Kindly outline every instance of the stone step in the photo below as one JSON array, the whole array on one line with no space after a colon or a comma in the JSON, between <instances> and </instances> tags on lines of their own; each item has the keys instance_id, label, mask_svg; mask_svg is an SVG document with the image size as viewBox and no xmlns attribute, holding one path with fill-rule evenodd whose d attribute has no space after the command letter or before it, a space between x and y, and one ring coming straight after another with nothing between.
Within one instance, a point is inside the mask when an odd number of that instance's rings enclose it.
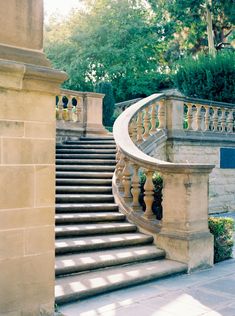
<instances>
[{"instance_id":1,"label":"stone step","mask_svg":"<svg viewBox=\"0 0 235 316\"><path fill-rule=\"evenodd\" d=\"M73 212L88 212L86 213L93 212L106 212L110 211L111 212L118 211L118 205L113 203L96 203L88 204L76 203L70 204L66 203L68 204L56 204L56 213Z\"/></svg>"},{"instance_id":2,"label":"stone step","mask_svg":"<svg viewBox=\"0 0 235 316\"><path fill-rule=\"evenodd\" d=\"M112 172L115 170L115 166L97 165L78 165L80 166L74 165L56 165L56 170L61 171L89 171L87 172L95 171L93 172L100 171L107 171Z\"/></svg>"},{"instance_id":3,"label":"stone step","mask_svg":"<svg viewBox=\"0 0 235 316\"><path fill-rule=\"evenodd\" d=\"M106 154L104 155L109 154L115 155L116 154L116 150L114 149L77 149L75 148L67 149L63 147L57 146L56 153L59 154Z\"/></svg>"},{"instance_id":4,"label":"stone step","mask_svg":"<svg viewBox=\"0 0 235 316\"><path fill-rule=\"evenodd\" d=\"M113 159L79 159L71 158L67 158L65 159L56 159L56 165L77 165L99 165L112 166L116 165L116 161Z\"/></svg>"},{"instance_id":5,"label":"stone step","mask_svg":"<svg viewBox=\"0 0 235 316\"><path fill-rule=\"evenodd\" d=\"M57 186L56 189L56 193L86 193L105 194L112 194L112 187L110 186Z\"/></svg>"},{"instance_id":6,"label":"stone step","mask_svg":"<svg viewBox=\"0 0 235 316\"><path fill-rule=\"evenodd\" d=\"M81 141L81 139L77 141L67 141L63 144L68 145L72 144L76 145L74 144L81 145L85 144L94 145L92 144L96 145L103 144L112 145L116 145L115 141L110 139L111 140L104 140L106 139L100 140L94 140L82 139Z\"/></svg>"},{"instance_id":7,"label":"stone step","mask_svg":"<svg viewBox=\"0 0 235 316\"><path fill-rule=\"evenodd\" d=\"M64 178L68 179L69 178L73 178L77 179L79 178L83 179L87 178L92 179L111 179L113 176L113 172L88 172L64 171L57 171L56 174L56 178L59 179Z\"/></svg>"},{"instance_id":8,"label":"stone step","mask_svg":"<svg viewBox=\"0 0 235 316\"><path fill-rule=\"evenodd\" d=\"M60 276L68 274L76 273L114 266L128 264L135 262L145 261L153 259L157 260L162 258L165 256L165 252L153 245L149 246L144 246L113 249L91 252L85 252L87 253L69 255L57 256L55 264L55 270L56 276Z\"/></svg>"},{"instance_id":9,"label":"stone step","mask_svg":"<svg viewBox=\"0 0 235 316\"><path fill-rule=\"evenodd\" d=\"M78 185L83 186L112 186L112 179L56 179L56 185L69 186L74 186Z\"/></svg>"},{"instance_id":10,"label":"stone step","mask_svg":"<svg viewBox=\"0 0 235 316\"><path fill-rule=\"evenodd\" d=\"M97 154L91 153L93 154L85 154L67 153L58 153L60 154L56 154L56 159L103 159L101 160L107 159L109 162L110 158L111 160L115 160L115 154L107 154L103 153Z\"/></svg>"},{"instance_id":11,"label":"stone step","mask_svg":"<svg viewBox=\"0 0 235 316\"><path fill-rule=\"evenodd\" d=\"M124 223L99 223L89 224L73 225L59 226L55 227L56 237L63 237L82 236L87 236L92 235L103 234L116 233L114 234L125 232L132 232L136 231L136 226L132 224L126 222Z\"/></svg>"},{"instance_id":12,"label":"stone step","mask_svg":"<svg viewBox=\"0 0 235 316\"><path fill-rule=\"evenodd\" d=\"M186 272L187 268L187 265L171 260L163 259L159 260L149 261L145 263L138 263L125 266L108 268L109 269L99 270L91 272L59 278L56 280L55 293L55 299L57 304L62 304L99 294L126 287L135 285L152 280L154 280L174 274Z\"/></svg>"},{"instance_id":13,"label":"stone step","mask_svg":"<svg viewBox=\"0 0 235 316\"><path fill-rule=\"evenodd\" d=\"M55 245L56 249L56 254L63 254L84 252L93 250L104 249L116 248L120 247L122 248L136 245L140 246L141 245L145 245L153 243L153 238L154 237L137 232L135 233L122 233L109 235L87 236L79 236L79 238L62 238L56 239Z\"/></svg>"},{"instance_id":14,"label":"stone step","mask_svg":"<svg viewBox=\"0 0 235 316\"><path fill-rule=\"evenodd\" d=\"M91 137L93 136L87 137L81 136L80 139L80 141L93 140L91 141L99 140L97 141L104 140L114 140L113 136L101 137Z\"/></svg>"},{"instance_id":15,"label":"stone step","mask_svg":"<svg viewBox=\"0 0 235 316\"><path fill-rule=\"evenodd\" d=\"M89 203L87 204L94 203L114 203L114 198L112 194L108 195L110 194L56 194L56 203Z\"/></svg>"},{"instance_id":16,"label":"stone step","mask_svg":"<svg viewBox=\"0 0 235 316\"><path fill-rule=\"evenodd\" d=\"M57 148L72 149L116 149L116 145L110 144L64 144L62 145L57 145Z\"/></svg>"},{"instance_id":17,"label":"stone step","mask_svg":"<svg viewBox=\"0 0 235 316\"><path fill-rule=\"evenodd\" d=\"M109 222L118 221L123 221L127 218L126 217L125 215L117 212L93 212L89 213L76 213L58 214L55 216L56 224L60 225L63 224L70 224L85 223L102 222L106 222L111 221Z\"/></svg>"}]
</instances>

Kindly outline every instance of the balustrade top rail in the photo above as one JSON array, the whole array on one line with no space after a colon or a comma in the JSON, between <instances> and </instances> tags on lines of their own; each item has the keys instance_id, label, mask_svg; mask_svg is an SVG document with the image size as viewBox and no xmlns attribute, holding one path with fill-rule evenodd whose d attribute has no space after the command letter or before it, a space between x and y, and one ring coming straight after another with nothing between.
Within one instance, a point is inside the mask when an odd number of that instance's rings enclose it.
<instances>
[{"instance_id":1,"label":"balustrade top rail","mask_svg":"<svg viewBox=\"0 0 235 316\"><path fill-rule=\"evenodd\" d=\"M137 163L142 166L151 170L162 172L162 171L177 172L181 171L182 172L193 172L200 169L202 173L204 169L206 173L214 167L213 165L209 165L192 163L173 163L160 160L149 156L139 149L132 140L129 133L131 123L135 116L143 110L148 109L147 113L144 118L145 134L148 129L146 136L150 135L148 127L150 123L150 119L148 118L149 106L159 103L160 109L160 128L165 129L166 113L164 102L167 98L168 100L170 96L163 93L158 94L154 94L146 98L141 100L133 105L127 109L119 116L115 122L113 130L114 138L116 142L118 149L131 161ZM184 97L179 99L184 101ZM137 118L137 126L138 124L138 116ZM138 130L138 126L136 129Z\"/></svg>"}]
</instances>

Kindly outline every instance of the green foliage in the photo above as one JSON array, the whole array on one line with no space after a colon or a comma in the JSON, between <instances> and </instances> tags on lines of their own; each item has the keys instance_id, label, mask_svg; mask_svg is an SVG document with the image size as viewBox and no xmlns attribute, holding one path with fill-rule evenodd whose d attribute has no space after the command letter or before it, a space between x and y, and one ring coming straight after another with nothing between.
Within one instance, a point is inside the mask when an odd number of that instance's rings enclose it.
<instances>
[{"instance_id":1,"label":"green foliage","mask_svg":"<svg viewBox=\"0 0 235 316\"><path fill-rule=\"evenodd\" d=\"M152 179L154 187L154 198L153 207L152 205L153 212L156 216L157 219L160 220L162 219L162 206L161 204L162 200L162 196L163 180L160 175L156 172L155 172ZM144 185L146 181L146 175L142 172L141 171L139 175L140 179L140 192L139 201L140 205L143 207L143 211L146 208L144 200Z\"/></svg>"},{"instance_id":2,"label":"green foliage","mask_svg":"<svg viewBox=\"0 0 235 316\"><path fill-rule=\"evenodd\" d=\"M233 245L234 220L231 218L222 218L210 217L209 220L209 228L214 237L214 262L219 262L227 259L232 257Z\"/></svg>"},{"instance_id":3,"label":"green foliage","mask_svg":"<svg viewBox=\"0 0 235 316\"><path fill-rule=\"evenodd\" d=\"M191 57L183 60L180 64L177 72L175 76L175 85L183 94L189 97L201 98L206 99L225 102L234 103L235 101L235 53L220 53L213 57L205 55L201 55L196 59Z\"/></svg>"},{"instance_id":4,"label":"green foliage","mask_svg":"<svg viewBox=\"0 0 235 316\"><path fill-rule=\"evenodd\" d=\"M97 83L101 81L108 81L112 84L116 101L128 100L136 97L149 95L160 89L167 88L172 86L172 82L162 70L160 65L161 61L163 37L159 30L161 26L156 26L154 17L151 13L146 5L145 1L135 0L131 1L127 0L103 0L89 1L85 0L86 10L79 10L75 11L64 21L51 20L46 28L45 37L45 51L48 57L52 62L54 67L65 70L69 74L69 79L63 86L68 89L93 91Z\"/></svg>"},{"instance_id":5,"label":"green foliage","mask_svg":"<svg viewBox=\"0 0 235 316\"><path fill-rule=\"evenodd\" d=\"M108 126L109 127L113 125L113 115L114 111L115 103L113 92L113 88L111 83L107 82L101 82L97 84L96 88L96 92L105 94L103 101L103 122L104 126Z\"/></svg>"}]
</instances>

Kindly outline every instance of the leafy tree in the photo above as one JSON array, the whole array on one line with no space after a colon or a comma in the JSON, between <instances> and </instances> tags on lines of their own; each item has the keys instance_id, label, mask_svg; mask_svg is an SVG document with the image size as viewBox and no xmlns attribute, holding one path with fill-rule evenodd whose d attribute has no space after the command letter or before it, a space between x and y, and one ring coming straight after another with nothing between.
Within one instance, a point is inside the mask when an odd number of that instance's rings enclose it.
<instances>
[{"instance_id":1,"label":"leafy tree","mask_svg":"<svg viewBox=\"0 0 235 316\"><path fill-rule=\"evenodd\" d=\"M159 63L161 62L159 50L157 43L163 41L156 29L148 7L145 6L145 1L133 0L100 0L90 1L86 0L86 10L73 12L68 21L59 24L52 20L46 30L46 42L45 49L48 56L52 61L54 66L58 68L63 69L69 74L70 79L65 84L66 88L84 90L92 90L97 82L103 81L107 81L112 83L116 100L119 101L153 93L159 86L163 86L162 81L165 77L156 74L161 70ZM57 35L61 33L63 37Z\"/></svg>"},{"instance_id":2,"label":"leafy tree","mask_svg":"<svg viewBox=\"0 0 235 316\"><path fill-rule=\"evenodd\" d=\"M209 37L212 37L216 50L218 50L224 47L228 42L233 40L234 36L235 12L235 5L234 0L161 0L157 1L153 0L147 0L154 12L156 12L156 19L159 20L159 15L163 16L163 26L165 39L167 43L165 49L164 58L170 67L175 63L175 60L179 59L183 56L194 55L201 51L208 52L208 41ZM210 28L209 21L210 17L212 20L211 31ZM213 31L213 34L207 35Z\"/></svg>"}]
</instances>

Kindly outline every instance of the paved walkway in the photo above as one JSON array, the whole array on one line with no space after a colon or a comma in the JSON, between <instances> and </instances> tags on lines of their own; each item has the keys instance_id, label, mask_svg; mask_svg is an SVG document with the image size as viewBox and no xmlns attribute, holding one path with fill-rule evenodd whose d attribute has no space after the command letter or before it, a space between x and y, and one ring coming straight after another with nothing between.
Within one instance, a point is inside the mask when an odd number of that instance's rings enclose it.
<instances>
[{"instance_id":1,"label":"paved walkway","mask_svg":"<svg viewBox=\"0 0 235 316\"><path fill-rule=\"evenodd\" d=\"M66 316L96 316L100 315L107 316L199 316L235 316L235 259L231 259L217 264L211 269L196 272L189 275L181 275L147 283L143 285L117 291L104 295L97 296L83 301L65 306L59 310Z\"/></svg>"}]
</instances>

